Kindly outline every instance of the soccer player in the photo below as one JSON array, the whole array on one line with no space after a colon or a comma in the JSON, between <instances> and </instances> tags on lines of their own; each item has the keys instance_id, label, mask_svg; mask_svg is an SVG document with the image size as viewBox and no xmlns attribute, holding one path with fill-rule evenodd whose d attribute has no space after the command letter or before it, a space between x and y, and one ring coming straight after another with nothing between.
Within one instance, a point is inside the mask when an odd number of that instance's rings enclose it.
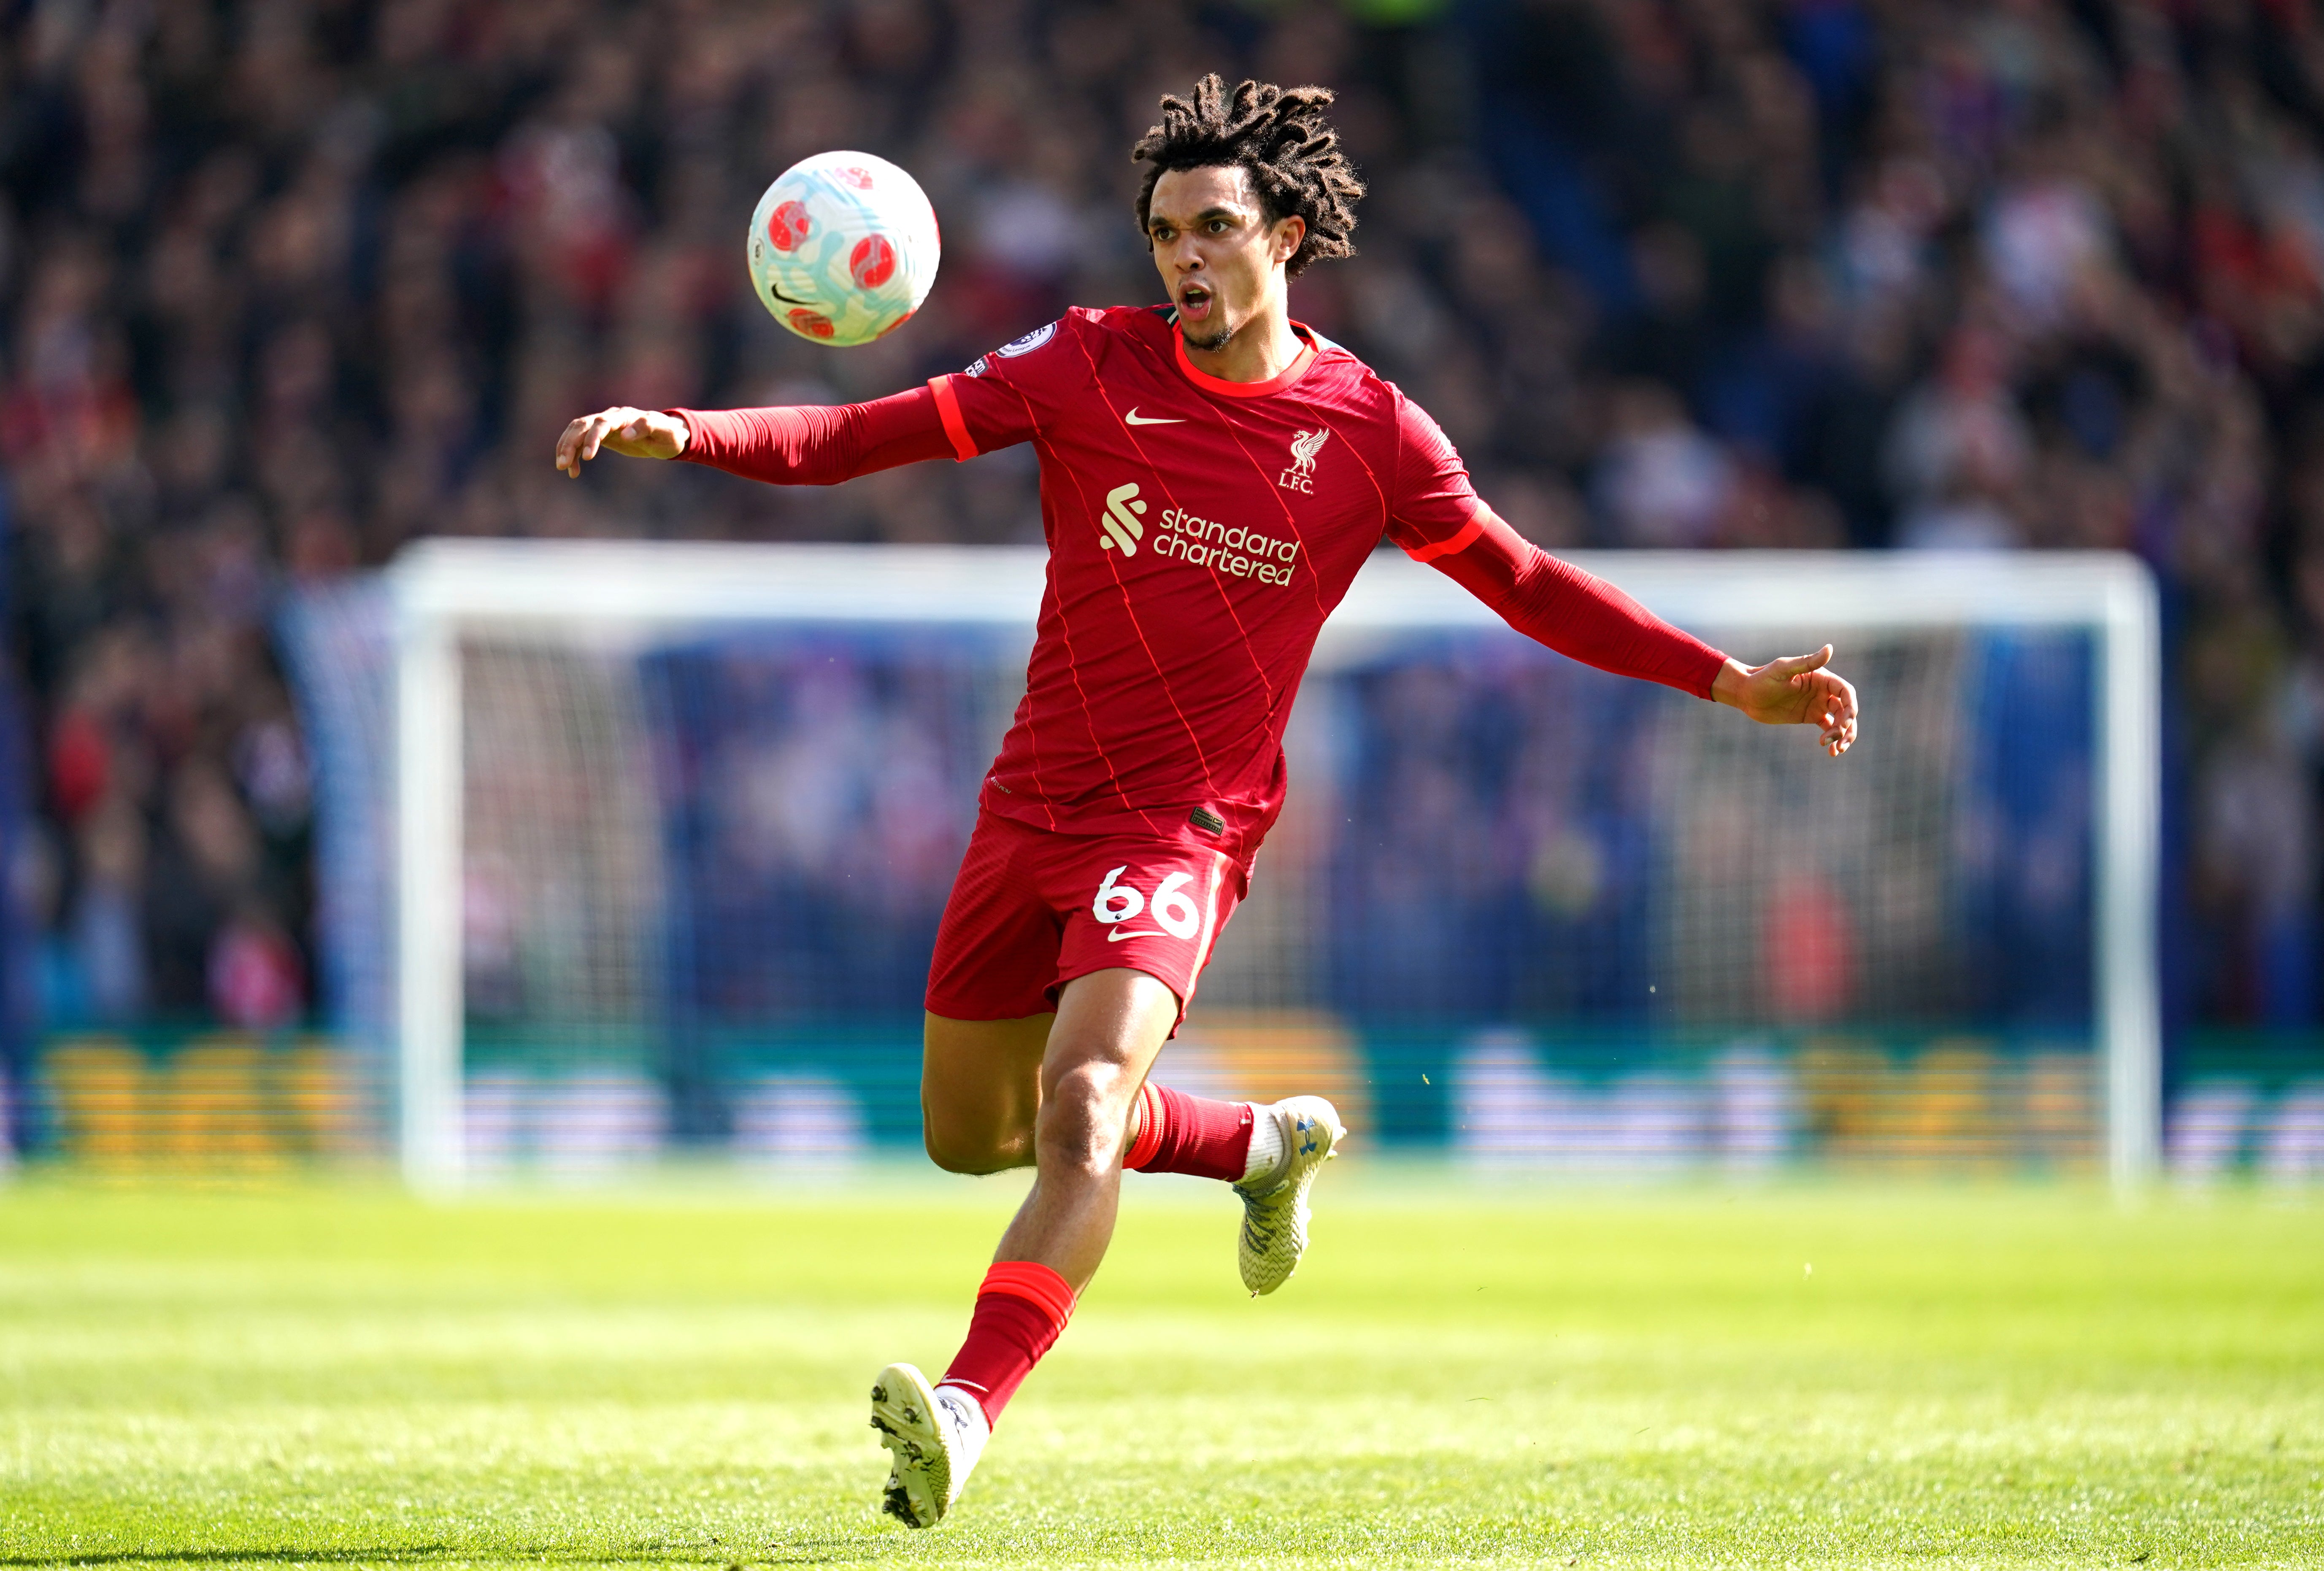
<instances>
[{"instance_id":1,"label":"soccer player","mask_svg":"<svg viewBox=\"0 0 2324 1571\"><path fill-rule=\"evenodd\" d=\"M893 1457L884 1505L911 1527L932 1526L950 1510L1011 1394L1057 1337L1109 1246L1124 1168L1194 1173L1229 1181L1242 1199L1240 1274L1252 1294L1272 1292L1294 1272L1307 1241L1309 1185L1347 1135L1331 1104L1308 1095L1262 1107L1194 1098L1148 1079L1247 883L1286 788L1280 738L1320 626L1383 537L1469 589L1518 629L1572 657L1731 705L1764 723L1811 723L1836 758L1857 736L1856 696L1822 650L1749 668L1650 614L1609 584L1552 558L1517 536L1477 497L1457 454L1429 416L1347 351L1288 317L1286 282L1314 261L1348 255L1360 185L1323 114L1332 93L1205 77L1188 101L1171 96L1130 155L1148 168L1135 207L1168 299L1154 308L1079 308L925 386L861 405L712 411L610 409L572 422L557 446L557 465L574 476L598 451L702 463L771 482L827 484L909 462L973 458L1021 442L1036 446L1049 562L1025 695L980 795L980 815L939 930L927 995L922 1092L927 1150L947 1171L978 1174L1031 1165L1037 1175L977 1296L964 1345L934 1386L910 1364L889 1365L872 1387L872 1422Z\"/></svg>"}]
</instances>

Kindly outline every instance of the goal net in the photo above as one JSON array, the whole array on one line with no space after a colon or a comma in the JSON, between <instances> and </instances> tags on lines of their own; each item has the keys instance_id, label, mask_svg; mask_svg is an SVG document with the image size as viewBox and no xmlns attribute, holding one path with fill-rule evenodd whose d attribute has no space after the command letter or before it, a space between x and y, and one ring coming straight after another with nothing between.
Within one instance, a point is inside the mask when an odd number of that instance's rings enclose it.
<instances>
[{"instance_id":1,"label":"goal net","mask_svg":"<svg viewBox=\"0 0 2324 1571\"><path fill-rule=\"evenodd\" d=\"M1574 665L1522 639L1443 577L1384 552L1327 625L1288 732L1291 798L1159 1077L1194 1089L1257 1098L1316 1089L1345 1102L1376 1150L1438 1153L1486 1169L1579 1172L1751 1171L1784 1163L2151 1168L2159 1095L2153 927L2156 821L2156 637L2152 590L2136 563L2112 556L1576 555L1663 614L1752 661L1833 640L1863 702L1864 740L1833 762L1811 735ZM933 937L986 767L1019 696L1044 568L1038 550L439 541L415 546L382 581L304 595L286 627L319 764L324 970L339 1031L375 1063L407 1173L437 1187L497 1171L599 1172L673 1151L716 1152L803 1178L918 1139L918 1005Z\"/></svg>"}]
</instances>

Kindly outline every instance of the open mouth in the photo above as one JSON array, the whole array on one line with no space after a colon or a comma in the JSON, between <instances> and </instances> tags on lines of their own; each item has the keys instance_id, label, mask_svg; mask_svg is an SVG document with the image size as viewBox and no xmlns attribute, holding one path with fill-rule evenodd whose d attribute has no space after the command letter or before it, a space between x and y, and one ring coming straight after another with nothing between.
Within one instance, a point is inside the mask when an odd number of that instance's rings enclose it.
<instances>
[{"instance_id":1,"label":"open mouth","mask_svg":"<svg viewBox=\"0 0 2324 1571\"><path fill-rule=\"evenodd\" d=\"M1190 281L1181 285L1177 304L1181 318L1187 321L1199 322L1207 319L1213 309L1213 297L1207 286L1198 282Z\"/></svg>"}]
</instances>

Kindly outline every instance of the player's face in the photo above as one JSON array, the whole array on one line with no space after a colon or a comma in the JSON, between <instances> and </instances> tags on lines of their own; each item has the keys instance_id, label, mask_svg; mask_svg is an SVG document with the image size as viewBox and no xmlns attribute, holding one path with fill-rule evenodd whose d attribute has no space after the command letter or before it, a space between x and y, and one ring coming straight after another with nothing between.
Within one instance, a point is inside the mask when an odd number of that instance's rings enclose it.
<instances>
[{"instance_id":1,"label":"player's face","mask_svg":"<svg viewBox=\"0 0 2324 1571\"><path fill-rule=\"evenodd\" d=\"M1285 288L1284 266L1304 236L1304 221L1295 216L1269 222L1246 170L1238 165L1169 171L1158 178L1149 203L1148 234L1156 262L1178 316L1180 329L1190 347L1205 350L1222 349L1234 334L1282 298Z\"/></svg>"}]
</instances>

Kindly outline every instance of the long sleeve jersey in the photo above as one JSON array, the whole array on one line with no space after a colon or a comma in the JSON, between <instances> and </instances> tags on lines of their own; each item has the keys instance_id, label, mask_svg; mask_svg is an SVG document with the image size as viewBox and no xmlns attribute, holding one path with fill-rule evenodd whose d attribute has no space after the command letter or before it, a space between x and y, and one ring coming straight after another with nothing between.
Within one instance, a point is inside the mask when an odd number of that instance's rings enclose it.
<instances>
[{"instance_id":1,"label":"long sleeve jersey","mask_svg":"<svg viewBox=\"0 0 2324 1571\"><path fill-rule=\"evenodd\" d=\"M1708 697L1725 656L1652 614L1613 586L1526 543L1479 500L1455 449L1426 413L1345 349L1301 326L1305 349L1290 367L1265 383L1227 382L1192 365L1167 308L1118 308L1068 315L927 386L862 405L675 412L689 429L684 458L773 483L831 483L914 461L969 458L1023 442L1036 447L1049 561L1025 695L980 797L984 810L1060 831L1193 835L1247 860L1279 813L1286 783L1280 740L1321 626L1382 537L1461 583L1528 637L1583 663Z\"/></svg>"}]
</instances>

